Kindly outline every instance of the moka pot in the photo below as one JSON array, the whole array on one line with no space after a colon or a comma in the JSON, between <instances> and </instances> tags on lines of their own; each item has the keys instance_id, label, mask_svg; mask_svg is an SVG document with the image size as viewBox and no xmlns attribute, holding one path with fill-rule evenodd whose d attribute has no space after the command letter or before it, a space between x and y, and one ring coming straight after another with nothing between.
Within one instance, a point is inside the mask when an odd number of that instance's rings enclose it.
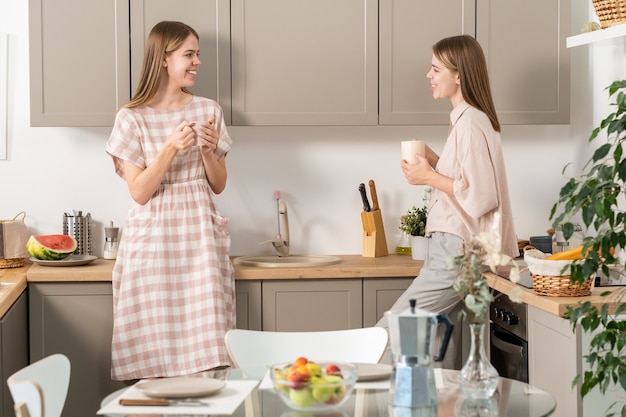
<instances>
[{"instance_id":1,"label":"moka pot","mask_svg":"<svg viewBox=\"0 0 626 417\"><path fill-rule=\"evenodd\" d=\"M394 360L394 368L391 379L390 398L390 405L394 407L437 410L437 393L435 383L433 361L442 361L445 354L453 327L452 323L447 314L436 314L415 307L415 300L410 300L410 308L400 313L394 313L388 310L385 314L389 323L390 345ZM441 346L437 355L433 358L432 352L435 338L439 325L445 325L445 331Z\"/></svg>"}]
</instances>

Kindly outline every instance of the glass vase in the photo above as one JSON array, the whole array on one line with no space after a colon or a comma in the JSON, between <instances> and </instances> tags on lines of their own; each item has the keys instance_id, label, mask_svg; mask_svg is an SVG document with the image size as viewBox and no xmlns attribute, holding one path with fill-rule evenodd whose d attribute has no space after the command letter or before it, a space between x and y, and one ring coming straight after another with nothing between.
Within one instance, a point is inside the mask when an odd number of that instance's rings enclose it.
<instances>
[{"instance_id":1,"label":"glass vase","mask_svg":"<svg viewBox=\"0 0 626 417\"><path fill-rule=\"evenodd\" d=\"M483 399L490 398L494 393L497 387L499 380L498 372L490 362L485 352L484 335L485 323L470 323L470 330L471 344L468 359L459 374L459 385L466 398L473 399Z\"/></svg>"}]
</instances>

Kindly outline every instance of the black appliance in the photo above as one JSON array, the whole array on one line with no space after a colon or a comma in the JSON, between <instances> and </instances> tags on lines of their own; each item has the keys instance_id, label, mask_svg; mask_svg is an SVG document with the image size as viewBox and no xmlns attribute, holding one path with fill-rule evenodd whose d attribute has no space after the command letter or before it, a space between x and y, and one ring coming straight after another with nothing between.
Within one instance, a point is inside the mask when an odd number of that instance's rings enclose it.
<instances>
[{"instance_id":1,"label":"black appliance","mask_svg":"<svg viewBox=\"0 0 626 417\"><path fill-rule=\"evenodd\" d=\"M514 303L506 295L496 291L490 312L490 361L498 371L500 376L529 383L528 368L527 314L527 305L523 303Z\"/></svg>"}]
</instances>

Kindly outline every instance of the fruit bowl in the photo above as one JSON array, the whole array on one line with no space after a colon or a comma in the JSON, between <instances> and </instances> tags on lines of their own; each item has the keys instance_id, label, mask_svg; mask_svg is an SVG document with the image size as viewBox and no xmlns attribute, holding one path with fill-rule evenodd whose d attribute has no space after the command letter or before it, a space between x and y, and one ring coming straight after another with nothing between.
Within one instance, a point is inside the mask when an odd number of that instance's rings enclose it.
<instances>
[{"instance_id":1,"label":"fruit bowl","mask_svg":"<svg viewBox=\"0 0 626 417\"><path fill-rule=\"evenodd\" d=\"M299 358L292 363L281 363L272 366L270 370L271 380L278 395L289 408L300 411L321 412L332 410L342 405L350 396L354 388L358 375L357 367L353 364L347 363L310 361L304 358Z\"/></svg>"}]
</instances>

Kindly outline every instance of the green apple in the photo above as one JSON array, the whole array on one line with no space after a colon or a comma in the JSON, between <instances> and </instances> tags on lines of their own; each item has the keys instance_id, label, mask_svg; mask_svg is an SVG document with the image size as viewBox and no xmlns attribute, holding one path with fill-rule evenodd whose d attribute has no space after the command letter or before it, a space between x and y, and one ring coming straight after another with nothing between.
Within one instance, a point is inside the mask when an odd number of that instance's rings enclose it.
<instances>
[{"instance_id":1,"label":"green apple","mask_svg":"<svg viewBox=\"0 0 626 417\"><path fill-rule=\"evenodd\" d=\"M314 362L309 362L305 365L308 371L308 372L311 377L316 376L318 377L323 375L323 371L320 365Z\"/></svg>"},{"instance_id":2,"label":"green apple","mask_svg":"<svg viewBox=\"0 0 626 417\"><path fill-rule=\"evenodd\" d=\"M335 375L326 375L326 382L328 387L331 391L331 395L329 399L325 402L329 404L334 404L342 400L346 392L346 388L342 377Z\"/></svg>"},{"instance_id":3,"label":"green apple","mask_svg":"<svg viewBox=\"0 0 626 417\"><path fill-rule=\"evenodd\" d=\"M311 407L316 401L312 394L312 390L308 388L302 389L290 389L289 394L291 402L296 406L302 408Z\"/></svg>"},{"instance_id":4,"label":"green apple","mask_svg":"<svg viewBox=\"0 0 626 417\"><path fill-rule=\"evenodd\" d=\"M334 388L328 386L326 376L322 376L320 377L312 377L310 381L310 385L312 390L312 396L318 401L323 402L327 402L331 397Z\"/></svg>"}]
</instances>

